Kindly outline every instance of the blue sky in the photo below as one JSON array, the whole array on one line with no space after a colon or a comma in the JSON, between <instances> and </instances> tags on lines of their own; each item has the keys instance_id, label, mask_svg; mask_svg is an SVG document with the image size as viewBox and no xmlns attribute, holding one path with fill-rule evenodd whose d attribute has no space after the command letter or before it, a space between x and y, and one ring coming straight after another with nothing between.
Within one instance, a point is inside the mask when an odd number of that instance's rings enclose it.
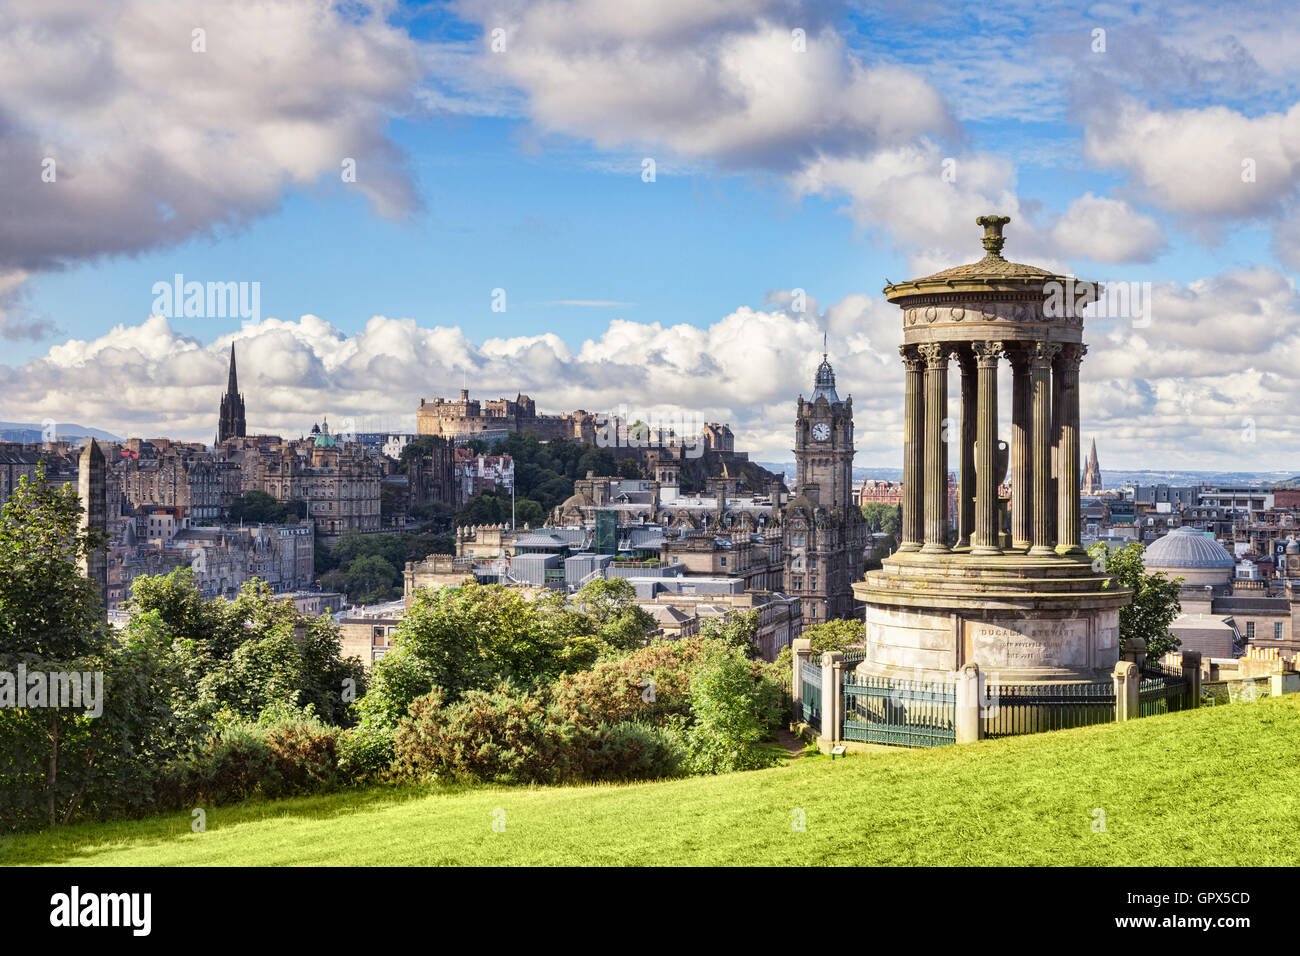
<instances>
[{"instance_id":1,"label":"blue sky","mask_svg":"<svg viewBox=\"0 0 1300 956\"><path fill-rule=\"evenodd\" d=\"M57 184L18 180L0 187L12 212L0 227L1 419L80 421L123 433L209 438L226 348L237 340L253 425L288 432L321 416L377 415L411 429L415 401L470 385L484 397L528 391L548 412L640 402L703 420L728 420L758 458L786 457L793 398L808 381L827 331L843 387L860 404L860 464L896 465L900 424L896 312L879 298L881 285L979 257L976 213L1009 213L1007 256L1103 279L1153 283L1156 299L1151 329L1098 321L1085 371L1085 433L1097 433L1104 467L1300 467L1300 435L1281 413L1300 354L1295 183L1300 154L1294 50L1300 19L1285 6L1001 5L802 3L792 0L479 2L335 7L310 0L253 8L228 2L124 3L116 18L90 3L74 26L23 0L0 15L0 113L9 118L0 145L21 167L55 154L65 172ZM150 318L155 281L259 282L262 321L250 327L236 318ZM357 159L357 183L340 181L342 157ZM813 297L811 313L789 307L794 288ZM1236 167L1248 156L1258 180L1243 184ZM1255 417L1260 438L1243 443L1243 419ZM642 158L656 160L655 182L641 180ZM194 25L206 30L204 51L191 49ZM490 309L495 288L506 290L506 311ZM491 51L491 30L501 28L507 49ZM804 51L790 48L793 29L804 30Z\"/></svg>"}]
</instances>

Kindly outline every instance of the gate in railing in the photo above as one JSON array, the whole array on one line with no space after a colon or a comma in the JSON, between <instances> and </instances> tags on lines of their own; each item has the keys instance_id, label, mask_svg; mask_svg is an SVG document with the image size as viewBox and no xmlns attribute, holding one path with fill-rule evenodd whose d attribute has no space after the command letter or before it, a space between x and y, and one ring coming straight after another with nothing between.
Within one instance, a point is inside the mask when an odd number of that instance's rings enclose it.
<instances>
[{"instance_id":1,"label":"gate in railing","mask_svg":"<svg viewBox=\"0 0 1300 956\"><path fill-rule=\"evenodd\" d=\"M822 669L811 661L800 662L801 698L802 722L821 732L822 683Z\"/></svg>"},{"instance_id":2,"label":"gate in railing","mask_svg":"<svg viewBox=\"0 0 1300 956\"><path fill-rule=\"evenodd\" d=\"M1113 722L1116 718L1116 699L1113 681L1087 683L1035 684L1000 684L989 681L981 701L982 737L993 738L1079 727L1097 723Z\"/></svg>"},{"instance_id":3,"label":"gate in railing","mask_svg":"<svg viewBox=\"0 0 1300 956\"><path fill-rule=\"evenodd\" d=\"M843 681L844 709L843 737L848 740L916 747L930 747L954 743L956 738L955 705L955 686L941 682L897 680L846 673Z\"/></svg>"},{"instance_id":4,"label":"gate in railing","mask_svg":"<svg viewBox=\"0 0 1300 956\"><path fill-rule=\"evenodd\" d=\"M1139 716L1144 717L1181 710L1192 705L1188 700L1189 686L1187 680L1181 676L1174 677L1163 673L1143 673L1139 682Z\"/></svg>"}]
</instances>

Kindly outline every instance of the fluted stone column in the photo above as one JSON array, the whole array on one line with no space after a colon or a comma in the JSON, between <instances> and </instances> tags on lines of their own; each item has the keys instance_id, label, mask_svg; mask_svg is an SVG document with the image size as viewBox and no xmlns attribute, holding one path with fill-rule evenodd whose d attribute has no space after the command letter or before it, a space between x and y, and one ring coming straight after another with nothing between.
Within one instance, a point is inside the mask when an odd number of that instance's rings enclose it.
<instances>
[{"instance_id":1,"label":"fluted stone column","mask_svg":"<svg viewBox=\"0 0 1300 956\"><path fill-rule=\"evenodd\" d=\"M1055 512L1055 498L1053 494L1051 477L1053 444L1052 431L1052 363L1061 346L1047 343L1035 343L1030 349L1029 360L1032 403L1032 545L1028 553L1035 556L1054 555L1054 539L1052 535L1052 516Z\"/></svg>"},{"instance_id":2,"label":"fluted stone column","mask_svg":"<svg viewBox=\"0 0 1300 956\"><path fill-rule=\"evenodd\" d=\"M962 413L960 437L960 455L958 485L958 534L957 547L970 547L975 524L975 451L977 407L976 370L974 354L967 347L961 347L956 354L961 374L961 401Z\"/></svg>"},{"instance_id":3,"label":"fluted stone column","mask_svg":"<svg viewBox=\"0 0 1300 956\"><path fill-rule=\"evenodd\" d=\"M899 551L918 551L922 546L924 530L924 432L925 424L924 371L925 363L914 347L901 346L900 350L905 366L905 416L902 533Z\"/></svg>"},{"instance_id":4,"label":"fluted stone column","mask_svg":"<svg viewBox=\"0 0 1300 956\"><path fill-rule=\"evenodd\" d=\"M999 341L974 342L978 379L978 407L975 524L975 533L971 553L977 555L995 555L1001 553L998 514L997 449L998 404L997 381L998 362L1003 349L1003 343Z\"/></svg>"},{"instance_id":5,"label":"fluted stone column","mask_svg":"<svg viewBox=\"0 0 1300 956\"><path fill-rule=\"evenodd\" d=\"M925 499L924 503L925 523L925 541L921 550L925 553L949 552L947 541L947 449L944 432L944 422L947 416L947 364L951 346L946 344L930 343L920 346L919 350L926 363L925 380Z\"/></svg>"},{"instance_id":6,"label":"fluted stone column","mask_svg":"<svg viewBox=\"0 0 1300 956\"><path fill-rule=\"evenodd\" d=\"M1054 543L1059 540L1059 530L1057 522L1059 510L1057 503L1060 491L1061 416L1063 408L1062 390L1063 376L1060 351L1062 347L1058 345L1057 352L1052 364L1051 449L1050 518L1050 540Z\"/></svg>"},{"instance_id":7,"label":"fluted stone column","mask_svg":"<svg viewBox=\"0 0 1300 956\"><path fill-rule=\"evenodd\" d=\"M1079 428L1080 409L1079 394L1079 368L1087 346L1070 345L1065 347L1060 359L1062 374L1058 483L1057 554L1082 553L1080 539L1080 495Z\"/></svg>"},{"instance_id":8,"label":"fluted stone column","mask_svg":"<svg viewBox=\"0 0 1300 956\"><path fill-rule=\"evenodd\" d=\"M1011 477L1012 495L1011 505L1012 548L1026 551L1032 544L1032 479L1033 467L1031 445L1032 428L1031 413L1032 406L1029 361L1029 356L1022 348L1008 353L1013 375L1012 405Z\"/></svg>"}]
</instances>

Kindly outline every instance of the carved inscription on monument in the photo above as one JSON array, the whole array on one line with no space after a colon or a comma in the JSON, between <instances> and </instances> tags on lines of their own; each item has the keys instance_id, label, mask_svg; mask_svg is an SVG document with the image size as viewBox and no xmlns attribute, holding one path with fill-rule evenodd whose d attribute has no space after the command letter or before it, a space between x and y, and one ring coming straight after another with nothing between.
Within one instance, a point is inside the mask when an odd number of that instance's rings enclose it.
<instances>
[{"instance_id":1,"label":"carved inscription on monument","mask_svg":"<svg viewBox=\"0 0 1300 956\"><path fill-rule=\"evenodd\" d=\"M965 621L967 660L976 662L982 667L994 667L1087 666L1087 620L1021 621L996 623L977 621Z\"/></svg>"}]
</instances>

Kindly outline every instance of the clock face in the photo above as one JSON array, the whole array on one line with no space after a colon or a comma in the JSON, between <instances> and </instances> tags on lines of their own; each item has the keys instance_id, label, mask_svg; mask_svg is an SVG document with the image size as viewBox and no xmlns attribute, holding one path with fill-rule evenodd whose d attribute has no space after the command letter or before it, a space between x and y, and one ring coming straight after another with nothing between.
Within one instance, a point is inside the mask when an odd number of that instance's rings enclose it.
<instances>
[{"instance_id":1,"label":"clock face","mask_svg":"<svg viewBox=\"0 0 1300 956\"><path fill-rule=\"evenodd\" d=\"M812 435L813 439L820 442L825 441L830 437L830 429L828 424L824 423L816 423L812 429Z\"/></svg>"}]
</instances>

